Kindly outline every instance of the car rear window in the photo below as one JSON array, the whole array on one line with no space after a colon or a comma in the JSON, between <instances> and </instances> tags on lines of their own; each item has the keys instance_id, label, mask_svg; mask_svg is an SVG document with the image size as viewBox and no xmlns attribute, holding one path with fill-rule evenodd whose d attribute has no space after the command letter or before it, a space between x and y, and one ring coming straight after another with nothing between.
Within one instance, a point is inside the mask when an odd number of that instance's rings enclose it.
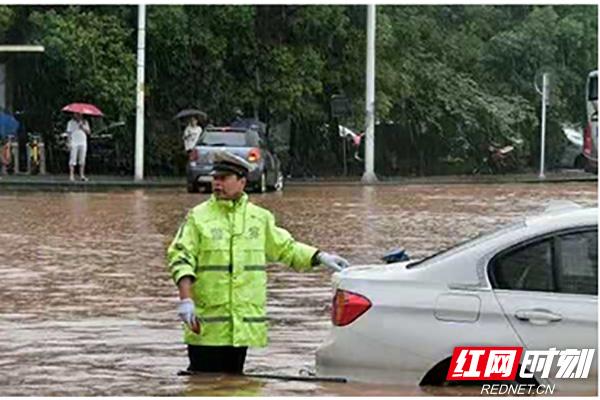
<instances>
[{"instance_id":1,"label":"car rear window","mask_svg":"<svg viewBox=\"0 0 600 400\"><path fill-rule=\"evenodd\" d=\"M553 266L553 244L551 239L546 239L520 248L498 257L492 263L492 268L493 278L492 283L495 288L502 289L534 291L542 291L549 292L554 291Z\"/></svg>"},{"instance_id":2,"label":"car rear window","mask_svg":"<svg viewBox=\"0 0 600 400\"><path fill-rule=\"evenodd\" d=\"M442 258L446 258L476 246L504 235L509 232L518 230L526 226L525 221L520 221L520 222L509 225L499 230L482 234L476 237L458 243L448 248L444 249L425 258L414 262L407 265L407 268L413 268L419 266L424 266L428 265L432 262L437 262Z\"/></svg>"},{"instance_id":3,"label":"car rear window","mask_svg":"<svg viewBox=\"0 0 600 400\"><path fill-rule=\"evenodd\" d=\"M221 131L205 131L198 145L211 146L219 146L242 147L254 147L258 146L258 136L256 132L251 131L243 132Z\"/></svg>"}]
</instances>

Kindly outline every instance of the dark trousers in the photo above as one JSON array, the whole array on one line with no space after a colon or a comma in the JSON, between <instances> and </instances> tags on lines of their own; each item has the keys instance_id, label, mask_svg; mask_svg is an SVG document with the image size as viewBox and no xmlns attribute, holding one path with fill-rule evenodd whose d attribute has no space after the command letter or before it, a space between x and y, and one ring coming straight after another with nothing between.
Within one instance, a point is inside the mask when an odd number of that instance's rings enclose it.
<instances>
[{"instance_id":1,"label":"dark trousers","mask_svg":"<svg viewBox=\"0 0 600 400\"><path fill-rule=\"evenodd\" d=\"M202 346L188 345L188 353L190 364L187 371L204 372L219 372L235 374L242 374L247 351L247 347L220 346Z\"/></svg>"}]
</instances>

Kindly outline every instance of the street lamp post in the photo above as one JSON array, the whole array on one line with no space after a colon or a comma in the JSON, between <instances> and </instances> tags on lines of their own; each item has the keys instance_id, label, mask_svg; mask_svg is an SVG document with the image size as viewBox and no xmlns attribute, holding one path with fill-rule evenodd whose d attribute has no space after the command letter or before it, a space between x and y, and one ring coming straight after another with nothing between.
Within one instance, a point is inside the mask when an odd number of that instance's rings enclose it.
<instances>
[{"instance_id":1,"label":"street lamp post","mask_svg":"<svg viewBox=\"0 0 600 400\"><path fill-rule=\"evenodd\" d=\"M539 178L544 180L545 176L545 147L546 125L546 108L548 92L548 74L544 73L542 77L542 105L541 128L541 138L540 161L540 167Z\"/></svg>"},{"instance_id":2,"label":"street lamp post","mask_svg":"<svg viewBox=\"0 0 600 400\"><path fill-rule=\"evenodd\" d=\"M376 12L375 5L371 4L367 6L367 46L366 69L366 111L365 152L365 171L362 178L362 183L372 183L378 181L374 171L374 136L375 106L375 34Z\"/></svg>"},{"instance_id":3,"label":"street lamp post","mask_svg":"<svg viewBox=\"0 0 600 400\"><path fill-rule=\"evenodd\" d=\"M136 91L137 95L136 104L136 124L135 147L135 181L141 181L144 177L144 92L144 82L145 78L144 74L145 62L145 29L146 11L145 4L138 5L138 31L137 66L137 80Z\"/></svg>"}]
</instances>

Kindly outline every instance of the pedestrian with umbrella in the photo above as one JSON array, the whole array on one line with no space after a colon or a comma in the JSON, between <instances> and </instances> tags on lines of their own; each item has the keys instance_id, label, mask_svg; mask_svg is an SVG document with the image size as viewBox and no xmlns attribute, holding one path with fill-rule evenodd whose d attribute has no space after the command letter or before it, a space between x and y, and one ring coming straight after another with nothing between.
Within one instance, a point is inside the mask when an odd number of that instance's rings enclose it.
<instances>
[{"instance_id":1,"label":"pedestrian with umbrella","mask_svg":"<svg viewBox=\"0 0 600 400\"><path fill-rule=\"evenodd\" d=\"M87 152L87 138L91 133L90 127L88 121L83 118L83 115L98 116L103 116L103 113L94 105L83 103L72 103L62 108L62 111L70 112L73 114L67 125L66 131L69 137L69 150L70 148L69 164L70 180L73 181L75 180L74 176L75 166L79 164L79 173L81 181L89 181L85 175L85 164Z\"/></svg>"},{"instance_id":2,"label":"pedestrian with umbrella","mask_svg":"<svg viewBox=\"0 0 600 400\"><path fill-rule=\"evenodd\" d=\"M203 131L201 126L199 124L199 119L206 119L206 114L200 110L190 109L186 109L178 113L174 118L177 119L181 119L188 118L188 123L184 131L183 136L184 148L188 155L191 153Z\"/></svg>"},{"instance_id":3,"label":"pedestrian with umbrella","mask_svg":"<svg viewBox=\"0 0 600 400\"><path fill-rule=\"evenodd\" d=\"M191 153L195 146L198 139L202 133L202 127L198 125L198 120L196 116L191 116L188 121L188 125L186 127L184 131L183 137L184 145L186 151L188 155Z\"/></svg>"}]
</instances>

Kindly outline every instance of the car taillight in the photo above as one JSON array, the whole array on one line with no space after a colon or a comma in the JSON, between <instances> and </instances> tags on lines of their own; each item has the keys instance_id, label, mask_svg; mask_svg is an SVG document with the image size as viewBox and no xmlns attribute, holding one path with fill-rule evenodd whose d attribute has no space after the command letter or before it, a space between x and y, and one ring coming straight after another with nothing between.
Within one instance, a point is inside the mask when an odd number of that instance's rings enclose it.
<instances>
[{"instance_id":1,"label":"car taillight","mask_svg":"<svg viewBox=\"0 0 600 400\"><path fill-rule=\"evenodd\" d=\"M592 152L592 146L593 146L591 134L591 127L589 123L585 128L584 131L583 153L589 156Z\"/></svg>"},{"instance_id":2,"label":"car taillight","mask_svg":"<svg viewBox=\"0 0 600 400\"><path fill-rule=\"evenodd\" d=\"M260 155L261 157L260 150L261 149L256 148L252 148L249 152L247 157L249 162L256 162L260 160Z\"/></svg>"},{"instance_id":3,"label":"car taillight","mask_svg":"<svg viewBox=\"0 0 600 400\"><path fill-rule=\"evenodd\" d=\"M338 289L334 295L332 311L332 323L336 326L344 326L350 324L367 311L371 306L371 302L364 296L343 290Z\"/></svg>"},{"instance_id":4,"label":"car taillight","mask_svg":"<svg viewBox=\"0 0 600 400\"><path fill-rule=\"evenodd\" d=\"M189 160L192 161L198 161L199 157L198 151L197 149L193 149L189 154Z\"/></svg>"}]
</instances>

